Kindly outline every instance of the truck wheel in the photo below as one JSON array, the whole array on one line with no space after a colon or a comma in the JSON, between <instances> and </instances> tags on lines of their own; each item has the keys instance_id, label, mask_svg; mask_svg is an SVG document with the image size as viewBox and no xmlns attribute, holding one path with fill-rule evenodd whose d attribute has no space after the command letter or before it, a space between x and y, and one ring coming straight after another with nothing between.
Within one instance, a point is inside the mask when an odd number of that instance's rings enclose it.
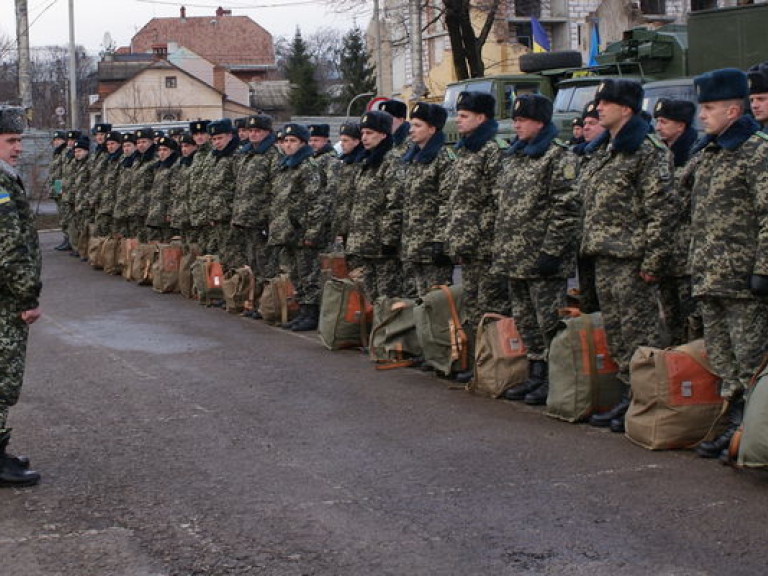
<instances>
[{"instance_id":1,"label":"truck wheel","mask_svg":"<svg viewBox=\"0 0 768 576\"><path fill-rule=\"evenodd\" d=\"M582 66L581 52L568 50L567 51L549 52L527 53L520 56L519 61L520 70L524 73L534 73L549 69L566 68L577 68Z\"/></svg>"}]
</instances>

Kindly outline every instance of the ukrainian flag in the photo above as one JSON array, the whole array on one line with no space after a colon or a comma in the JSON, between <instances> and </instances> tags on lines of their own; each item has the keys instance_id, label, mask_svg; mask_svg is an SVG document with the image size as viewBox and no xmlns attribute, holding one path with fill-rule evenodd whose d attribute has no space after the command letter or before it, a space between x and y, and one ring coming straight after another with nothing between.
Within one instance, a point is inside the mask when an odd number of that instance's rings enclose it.
<instances>
[{"instance_id":1,"label":"ukrainian flag","mask_svg":"<svg viewBox=\"0 0 768 576\"><path fill-rule=\"evenodd\" d=\"M550 49L550 44L546 32L539 21L535 18L531 17L532 36L533 46L533 52L548 52Z\"/></svg>"}]
</instances>

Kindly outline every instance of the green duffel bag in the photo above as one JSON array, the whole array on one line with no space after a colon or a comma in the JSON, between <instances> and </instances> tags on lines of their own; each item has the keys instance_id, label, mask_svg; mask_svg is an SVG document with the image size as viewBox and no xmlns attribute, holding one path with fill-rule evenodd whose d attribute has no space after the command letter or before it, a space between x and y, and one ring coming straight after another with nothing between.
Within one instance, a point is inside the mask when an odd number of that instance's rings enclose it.
<instances>
[{"instance_id":1,"label":"green duffel bag","mask_svg":"<svg viewBox=\"0 0 768 576\"><path fill-rule=\"evenodd\" d=\"M607 411L621 400L622 387L616 377L618 367L608 353L606 336L602 321L602 316L599 312L581 315L578 311L572 311L571 317L565 318L560 322L558 331L551 341L548 358L549 376L549 387L545 415L570 422L578 422L586 420L591 414Z\"/></svg>"},{"instance_id":2,"label":"green duffel bag","mask_svg":"<svg viewBox=\"0 0 768 576\"><path fill-rule=\"evenodd\" d=\"M753 379L748 392L742 425L734 435L729 448L729 454L731 462L735 461L736 465L740 467L758 468L768 466L768 368L767 357Z\"/></svg>"},{"instance_id":3,"label":"green duffel bag","mask_svg":"<svg viewBox=\"0 0 768 576\"><path fill-rule=\"evenodd\" d=\"M318 331L322 342L330 350L368 346L368 328L370 324L372 309L367 303L360 283L347 278L343 279L332 278L326 282L323 290L318 327Z\"/></svg>"},{"instance_id":4,"label":"green duffel bag","mask_svg":"<svg viewBox=\"0 0 768 576\"><path fill-rule=\"evenodd\" d=\"M376 369L381 370L412 365L412 358L420 356L422 352L417 333L414 315L415 301L403 298L380 297L373 304L373 327L370 334L369 351L369 356L376 365Z\"/></svg>"},{"instance_id":5,"label":"green duffel bag","mask_svg":"<svg viewBox=\"0 0 768 576\"><path fill-rule=\"evenodd\" d=\"M424 362L434 368L438 373L447 376L454 372L462 372L470 369L468 339L461 323L461 311L463 295L461 286L446 286L442 285L429 292L414 309L414 317L418 339L423 352Z\"/></svg>"}]
</instances>

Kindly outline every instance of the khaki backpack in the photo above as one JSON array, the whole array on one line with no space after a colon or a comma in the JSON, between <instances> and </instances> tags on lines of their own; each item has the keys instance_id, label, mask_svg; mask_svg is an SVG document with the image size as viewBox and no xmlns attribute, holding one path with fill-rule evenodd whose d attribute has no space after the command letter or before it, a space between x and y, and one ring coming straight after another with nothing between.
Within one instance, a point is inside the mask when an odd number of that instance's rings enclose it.
<instances>
[{"instance_id":1,"label":"khaki backpack","mask_svg":"<svg viewBox=\"0 0 768 576\"><path fill-rule=\"evenodd\" d=\"M248 266L244 266L228 273L225 277L222 287L226 311L233 314L237 314L241 313L245 310L253 310L256 282L252 269Z\"/></svg>"},{"instance_id":2,"label":"khaki backpack","mask_svg":"<svg viewBox=\"0 0 768 576\"><path fill-rule=\"evenodd\" d=\"M111 236L106 238L101 248L101 258L103 270L106 274L115 275L120 273L121 269L118 263L119 255L120 241L116 238Z\"/></svg>"},{"instance_id":3,"label":"khaki backpack","mask_svg":"<svg viewBox=\"0 0 768 576\"><path fill-rule=\"evenodd\" d=\"M768 356L754 375L748 389L743 421L741 425L733 437L729 449L729 457L730 463L739 467L760 468L768 466Z\"/></svg>"},{"instance_id":4,"label":"khaki backpack","mask_svg":"<svg viewBox=\"0 0 768 576\"><path fill-rule=\"evenodd\" d=\"M478 326L476 336L474 372L473 378L466 388L476 394L493 398L500 398L506 390L524 382L528 375L528 363L525 346L516 326L513 318L487 312L482 318Z\"/></svg>"},{"instance_id":5,"label":"khaki backpack","mask_svg":"<svg viewBox=\"0 0 768 576\"><path fill-rule=\"evenodd\" d=\"M192 273L191 269L193 264L200 255L200 251L197 244L190 244L183 252L179 266L179 292L186 298L196 298L197 296L194 287Z\"/></svg>"},{"instance_id":6,"label":"khaki backpack","mask_svg":"<svg viewBox=\"0 0 768 576\"><path fill-rule=\"evenodd\" d=\"M153 275L152 282L153 290L160 293L174 293L179 292L179 273L182 254L182 246L179 238L175 238L168 244L158 244L156 260L153 265Z\"/></svg>"},{"instance_id":7,"label":"khaki backpack","mask_svg":"<svg viewBox=\"0 0 768 576\"><path fill-rule=\"evenodd\" d=\"M138 244L138 240L135 238L122 238L120 241L118 251L118 266L124 279L131 281L133 274L132 268L133 266L133 253Z\"/></svg>"},{"instance_id":8,"label":"khaki backpack","mask_svg":"<svg viewBox=\"0 0 768 576\"><path fill-rule=\"evenodd\" d=\"M283 324L296 317L299 309L299 305L295 298L295 291L288 275L284 273L276 277L266 280L259 301L259 313L264 321L270 324L276 325Z\"/></svg>"},{"instance_id":9,"label":"khaki backpack","mask_svg":"<svg viewBox=\"0 0 768 576\"><path fill-rule=\"evenodd\" d=\"M364 347L368 345L368 330L371 324L373 309L367 302L363 292L362 284L348 278L341 279L333 278L325 283L323 292L318 325L318 331L322 342L330 350L335 350L347 348Z\"/></svg>"},{"instance_id":10,"label":"khaki backpack","mask_svg":"<svg viewBox=\"0 0 768 576\"><path fill-rule=\"evenodd\" d=\"M95 224L92 233L88 238L87 247L87 256L88 264L95 269L99 270L104 268L103 255L103 246L107 239L107 237L95 235Z\"/></svg>"},{"instance_id":11,"label":"khaki backpack","mask_svg":"<svg viewBox=\"0 0 768 576\"><path fill-rule=\"evenodd\" d=\"M222 289L224 277L223 270L218 256L214 255L204 255L198 257L192 265L191 271L193 279L194 289L201 305L210 306L214 301L223 299L223 291Z\"/></svg>"},{"instance_id":12,"label":"khaki backpack","mask_svg":"<svg viewBox=\"0 0 768 576\"><path fill-rule=\"evenodd\" d=\"M157 243L138 243L132 252L131 275L131 280L140 285L152 285L153 264L157 256Z\"/></svg>"},{"instance_id":13,"label":"khaki backpack","mask_svg":"<svg viewBox=\"0 0 768 576\"><path fill-rule=\"evenodd\" d=\"M439 373L446 376L453 372L466 371L471 367L468 351L468 339L461 323L461 315L463 294L461 286L441 286L437 287L425 295L414 309L414 318L419 342L422 349L425 363L431 366Z\"/></svg>"},{"instance_id":14,"label":"khaki backpack","mask_svg":"<svg viewBox=\"0 0 768 576\"><path fill-rule=\"evenodd\" d=\"M422 352L418 338L414 316L415 300L399 298L380 297L373 303L373 327L370 334L369 343L369 357L376 365L376 370L382 370L413 365L413 357L421 356Z\"/></svg>"}]
</instances>

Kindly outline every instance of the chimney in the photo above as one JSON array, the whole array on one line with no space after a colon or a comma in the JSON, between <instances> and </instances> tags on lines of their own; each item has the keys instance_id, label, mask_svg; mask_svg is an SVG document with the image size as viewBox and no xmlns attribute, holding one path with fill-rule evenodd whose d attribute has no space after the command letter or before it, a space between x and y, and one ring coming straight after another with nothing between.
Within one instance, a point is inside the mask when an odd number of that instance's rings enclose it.
<instances>
[{"instance_id":1,"label":"chimney","mask_svg":"<svg viewBox=\"0 0 768 576\"><path fill-rule=\"evenodd\" d=\"M220 6L219 6L216 11L216 16L217 18L221 18L225 13L224 9Z\"/></svg>"},{"instance_id":2,"label":"chimney","mask_svg":"<svg viewBox=\"0 0 768 576\"><path fill-rule=\"evenodd\" d=\"M225 69L220 66L214 66L213 71L213 88L223 93L225 92Z\"/></svg>"},{"instance_id":3,"label":"chimney","mask_svg":"<svg viewBox=\"0 0 768 576\"><path fill-rule=\"evenodd\" d=\"M186 18L186 10L185 6L181 6L180 9L180 16L181 20L185 20Z\"/></svg>"}]
</instances>

